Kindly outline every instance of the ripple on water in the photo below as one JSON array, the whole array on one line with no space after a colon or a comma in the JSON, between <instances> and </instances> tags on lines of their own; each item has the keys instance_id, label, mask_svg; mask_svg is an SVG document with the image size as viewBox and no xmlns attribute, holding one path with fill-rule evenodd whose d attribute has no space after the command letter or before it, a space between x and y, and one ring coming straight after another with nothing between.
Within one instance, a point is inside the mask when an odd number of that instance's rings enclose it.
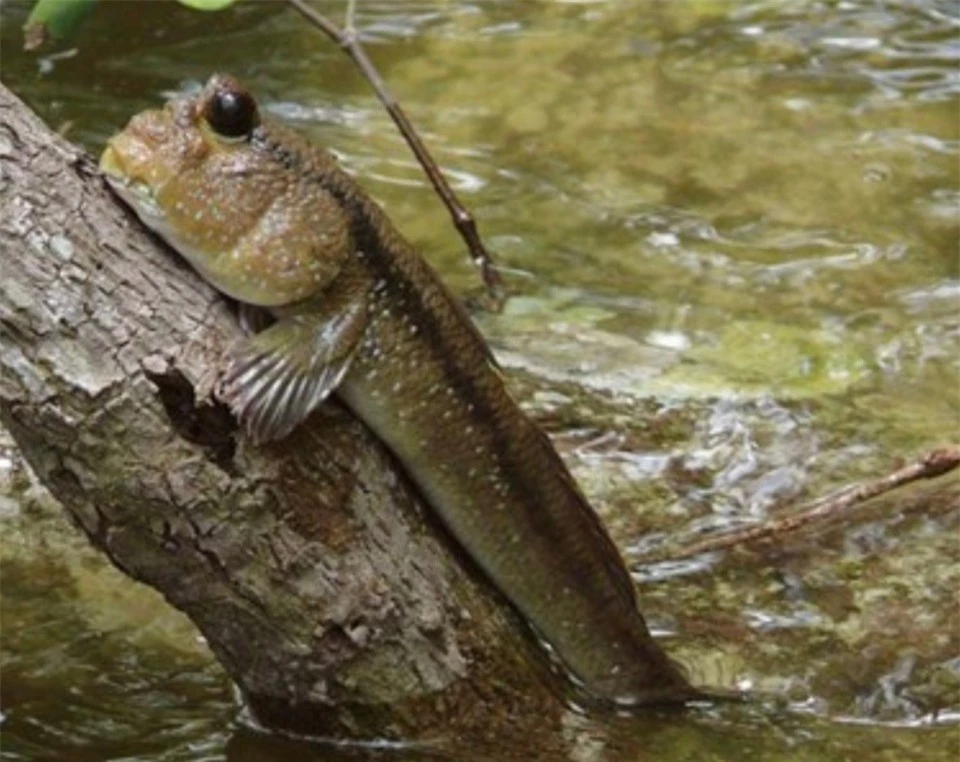
<instances>
[{"instance_id":1,"label":"ripple on water","mask_svg":"<svg viewBox=\"0 0 960 762\"><path fill-rule=\"evenodd\" d=\"M579 451L559 440L631 558L764 518L942 440L957 415L958 303L958 19L954 2L688 2L496 3L363 0L357 14L374 59L475 212L513 279L515 313L482 321L515 381L541 393L539 412L555 433L584 432ZM658 717L627 745L628 756L798 759L890 758L939 760L956 735L911 732L919 722L960 722L955 653L956 527L945 507L957 492L921 493L909 487L855 528L818 535L779 554L715 554L639 566L643 606L662 624L672 653L716 656L718 685L744 680L791 701L766 715L689 715L673 726ZM131 16L123 3L103 3L75 40L41 61L18 51L23 3L3 4L3 81L94 150L133 113L223 67L266 96L266 109L330 146L364 177L398 223L458 285L475 283L460 246L390 123L339 52L274 4L238 3L235 11L203 16L151 2ZM67 584L37 585L4 569L4 620L29 622L4 634L4 741L20 744L26 758L172 759L224 758L233 710L215 673L176 668L168 652L105 636L78 621L79 591ZM899 507L940 506L943 512L925 521ZM908 727L908 734L851 726L878 722ZM803 710L850 725L797 719ZM248 759L276 759L270 745Z\"/></svg>"}]
</instances>

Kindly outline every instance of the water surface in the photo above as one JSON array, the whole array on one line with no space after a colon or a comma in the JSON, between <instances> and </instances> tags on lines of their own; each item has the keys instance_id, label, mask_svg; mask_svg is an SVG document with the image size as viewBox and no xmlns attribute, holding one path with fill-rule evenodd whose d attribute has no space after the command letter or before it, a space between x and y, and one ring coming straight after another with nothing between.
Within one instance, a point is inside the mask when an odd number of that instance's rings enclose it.
<instances>
[{"instance_id":1,"label":"water surface","mask_svg":"<svg viewBox=\"0 0 960 762\"><path fill-rule=\"evenodd\" d=\"M503 316L478 315L521 400L549 430L626 554L641 586L641 604L667 648L699 678L715 685L748 686L768 697L749 708L700 710L682 718L645 717L600 733L571 717L571 760L734 760L955 759L960 750L960 620L958 616L960 487L956 479L906 489L865 508L854 521L757 551L714 554L676 563L644 563L660 547L750 522L960 438L960 117L960 17L954 2L890 1L468 2L359 0L359 22L376 62L480 223L514 294ZM12 760L421 759L424 753L349 753L260 737L239 726L230 687L190 627L153 595L111 571L25 486L15 453L5 445L0 460L3 501L3 755ZM221 14L201 15L168 3L104 2L72 38L33 55L18 50L26 3L6 1L2 10L2 78L50 124L93 151L132 114L223 69L245 79L268 111L336 151L461 294L475 293L478 281L442 209L383 111L342 54L277 3L250 3ZM476 757L507 760L516 752L502 748ZM341 3L319 4L338 15Z\"/></svg>"}]
</instances>

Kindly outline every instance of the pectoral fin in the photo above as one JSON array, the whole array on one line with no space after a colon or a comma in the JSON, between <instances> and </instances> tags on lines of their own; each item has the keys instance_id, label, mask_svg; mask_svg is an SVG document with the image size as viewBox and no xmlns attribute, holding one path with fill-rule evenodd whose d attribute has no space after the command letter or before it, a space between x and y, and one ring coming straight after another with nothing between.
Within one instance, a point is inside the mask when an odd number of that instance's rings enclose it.
<instances>
[{"instance_id":1,"label":"pectoral fin","mask_svg":"<svg viewBox=\"0 0 960 762\"><path fill-rule=\"evenodd\" d=\"M282 438L304 420L340 383L360 345L365 328L367 312L364 299L355 299L348 303L333 303L326 310L321 306L311 306L302 312L286 316L264 331L248 339L233 352L226 372L221 380L218 395L231 409L253 440L259 442Z\"/></svg>"}]
</instances>

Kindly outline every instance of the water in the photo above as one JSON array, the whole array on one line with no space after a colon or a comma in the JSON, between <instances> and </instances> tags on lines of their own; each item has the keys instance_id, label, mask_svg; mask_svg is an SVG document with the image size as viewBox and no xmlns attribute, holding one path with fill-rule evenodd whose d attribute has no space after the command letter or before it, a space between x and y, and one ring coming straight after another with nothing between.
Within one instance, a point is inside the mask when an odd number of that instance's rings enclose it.
<instances>
[{"instance_id":1,"label":"water","mask_svg":"<svg viewBox=\"0 0 960 762\"><path fill-rule=\"evenodd\" d=\"M375 60L475 215L515 294L504 315L479 317L521 400L549 430L634 567L645 611L667 648L699 678L717 686L750 686L764 698L748 708L699 709L682 718L653 716L597 728L571 714L566 756L574 760L778 759L954 759L960 750L960 649L957 478L909 488L865 508L853 521L765 549L653 564L642 560L665 544L748 523L960 437L960 113L960 18L954 2L677 1L522 3L359 0L359 20ZM442 752L346 752L263 737L239 726L229 685L186 621L108 567L63 525L35 488L25 495L16 455L7 447L1 460L3 534L3 756L12 760L432 759ZM2 10L2 79L55 127L93 151L132 114L223 69L245 79L269 111L336 151L460 293L476 292L477 280L460 243L392 125L343 55L278 3L246 4L230 12L204 16L166 3L103 2L73 38L35 55L18 50L25 4L6 0ZM476 750L476 759L524 759L516 749Z\"/></svg>"}]
</instances>

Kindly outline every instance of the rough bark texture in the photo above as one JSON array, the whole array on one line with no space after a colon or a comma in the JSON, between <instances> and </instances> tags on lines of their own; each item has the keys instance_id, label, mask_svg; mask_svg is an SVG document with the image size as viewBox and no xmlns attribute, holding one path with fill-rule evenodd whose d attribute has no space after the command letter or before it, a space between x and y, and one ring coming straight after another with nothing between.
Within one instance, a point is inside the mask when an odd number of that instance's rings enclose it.
<instances>
[{"instance_id":1,"label":"rough bark texture","mask_svg":"<svg viewBox=\"0 0 960 762\"><path fill-rule=\"evenodd\" d=\"M419 505L389 457L367 430L336 404L328 404L290 439L257 449L240 438L228 413L205 400L218 358L239 329L228 305L138 225L106 192L88 157L55 136L0 85L0 416L31 465L97 547L127 574L156 588L195 622L261 722L267 726L342 738L426 738L442 734L508 736L531 726L554 727L563 710L548 686L542 662L516 620L492 591L469 570Z\"/></svg>"}]
</instances>

